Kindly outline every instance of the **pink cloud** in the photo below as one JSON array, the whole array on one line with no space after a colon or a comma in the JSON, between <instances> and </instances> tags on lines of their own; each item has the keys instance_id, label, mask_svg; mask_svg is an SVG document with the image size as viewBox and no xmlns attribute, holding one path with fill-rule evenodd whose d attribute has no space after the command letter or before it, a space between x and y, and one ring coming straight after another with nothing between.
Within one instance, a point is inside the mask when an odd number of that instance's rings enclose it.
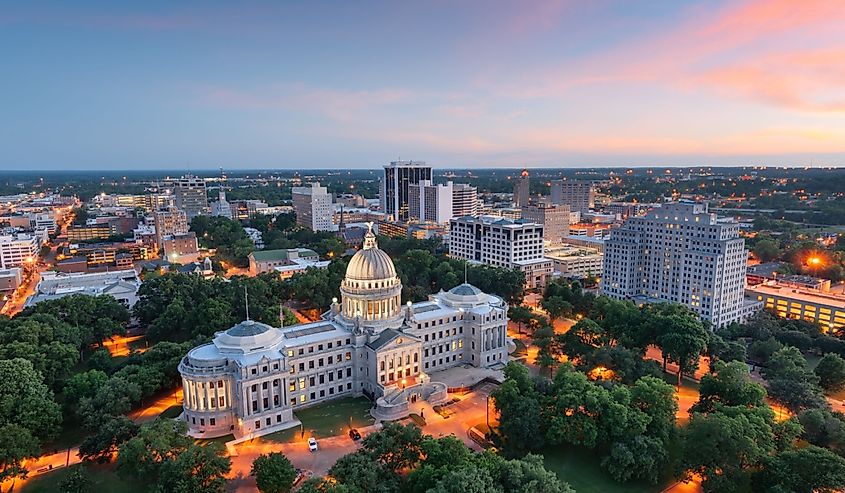
<instances>
[{"instance_id":1,"label":"pink cloud","mask_svg":"<svg viewBox=\"0 0 845 493\"><path fill-rule=\"evenodd\" d=\"M567 63L565 67L553 67L530 73L515 81L502 84L492 76L478 82L492 86L498 95L519 98L551 98L563 96L575 88L595 86L620 87L636 85L686 91L705 92L750 100L802 111L836 112L845 110L845 84L843 80L845 45L845 4L835 0L748 0L740 3L732 3L712 13L698 8L688 11L687 16L675 29L638 39L627 40L604 52Z\"/></svg>"}]
</instances>

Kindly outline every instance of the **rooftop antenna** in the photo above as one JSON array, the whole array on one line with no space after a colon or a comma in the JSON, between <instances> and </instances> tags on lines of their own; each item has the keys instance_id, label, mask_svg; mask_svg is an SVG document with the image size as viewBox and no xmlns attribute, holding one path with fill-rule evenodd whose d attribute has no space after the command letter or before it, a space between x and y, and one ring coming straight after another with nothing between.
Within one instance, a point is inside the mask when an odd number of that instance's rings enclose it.
<instances>
[{"instance_id":1,"label":"rooftop antenna","mask_svg":"<svg viewBox=\"0 0 845 493\"><path fill-rule=\"evenodd\" d=\"M245 302L245 304L246 320L250 320L249 313L248 295L248 291L246 286L244 286Z\"/></svg>"},{"instance_id":2,"label":"rooftop antenna","mask_svg":"<svg viewBox=\"0 0 845 493\"><path fill-rule=\"evenodd\" d=\"M464 265L464 284L468 284L467 279L467 271L468 261L465 260Z\"/></svg>"},{"instance_id":3,"label":"rooftop antenna","mask_svg":"<svg viewBox=\"0 0 845 493\"><path fill-rule=\"evenodd\" d=\"M283 307L283 303L280 302L279 307L279 313L280 327L282 327L284 326Z\"/></svg>"}]
</instances>

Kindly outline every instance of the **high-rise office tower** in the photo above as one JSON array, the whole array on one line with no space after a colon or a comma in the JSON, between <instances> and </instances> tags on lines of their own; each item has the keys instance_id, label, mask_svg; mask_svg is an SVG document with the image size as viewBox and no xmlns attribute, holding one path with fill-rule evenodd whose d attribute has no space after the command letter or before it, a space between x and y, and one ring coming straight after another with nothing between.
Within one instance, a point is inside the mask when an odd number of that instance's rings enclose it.
<instances>
[{"instance_id":1,"label":"high-rise office tower","mask_svg":"<svg viewBox=\"0 0 845 493\"><path fill-rule=\"evenodd\" d=\"M619 228L613 230L604 247L605 258L602 291L605 295L619 299L629 299L639 303L659 302L664 301L684 304L717 328L744 319L757 307L745 300L744 293L747 258L744 239L739 237L739 223L717 220L716 215L708 212L707 204L687 202L668 203L647 213L645 217L631 217Z\"/></svg>"},{"instance_id":2,"label":"high-rise office tower","mask_svg":"<svg viewBox=\"0 0 845 493\"><path fill-rule=\"evenodd\" d=\"M588 212L594 207L595 197L595 190L593 185L590 181L572 180L553 180L550 192L550 199L553 204L569 205L572 212Z\"/></svg>"},{"instance_id":3,"label":"high-rise office tower","mask_svg":"<svg viewBox=\"0 0 845 493\"><path fill-rule=\"evenodd\" d=\"M477 188L463 183L453 184L452 190L453 194L452 209L453 216L457 217L468 216L478 216L478 199Z\"/></svg>"},{"instance_id":4,"label":"high-rise office tower","mask_svg":"<svg viewBox=\"0 0 845 493\"><path fill-rule=\"evenodd\" d=\"M539 224L544 225L544 240L553 245L560 244L563 237L569 235L569 221L570 209L568 205L558 205L542 203L526 205L521 208L521 214L523 219Z\"/></svg>"},{"instance_id":5,"label":"high-rise office tower","mask_svg":"<svg viewBox=\"0 0 845 493\"><path fill-rule=\"evenodd\" d=\"M429 180L423 180L418 183L409 185L409 219L418 221L422 223L429 223L446 224L453 216L452 204L453 196L453 182L435 185Z\"/></svg>"},{"instance_id":6,"label":"high-rise office tower","mask_svg":"<svg viewBox=\"0 0 845 493\"><path fill-rule=\"evenodd\" d=\"M492 216L480 216L476 217L455 217L450 222L449 255L452 257L494 266L524 271L527 286L532 288L543 287L552 272L552 261L544 257L544 236L543 225L524 220L510 220Z\"/></svg>"},{"instance_id":7,"label":"high-rise office tower","mask_svg":"<svg viewBox=\"0 0 845 493\"><path fill-rule=\"evenodd\" d=\"M163 248L165 237L184 234L188 232L189 228L187 215L184 211L173 206L167 206L156 210L154 214L156 243L160 249Z\"/></svg>"},{"instance_id":8,"label":"high-rise office tower","mask_svg":"<svg viewBox=\"0 0 845 493\"><path fill-rule=\"evenodd\" d=\"M409 218L409 188L411 184L418 184L421 180L432 180L432 168L423 161L394 161L384 167L384 176L382 181L381 198L381 211L392 216L394 220L406 222Z\"/></svg>"},{"instance_id":9,"label":"high-rise office tower","mask_svg":"<svg viewBox=\"0 0 845 493\"><path fill-rule=\"evenodd\" d=\"M527 169L523 169L514 186L513 193L513 202L515 207L522 207L528 205L530 193L529 174Z\"/></svg>"},{"instance_id":10,"label":"high-rise office tower","mask_svg":"<svg viewBox=\"0 0 845 493\"><path fill-rule=\"evenodd\" d=\"M292 201L296 213L297 223L307 227L315 231L330 231L334 230L333 219L332 196L328 192L327 188L319 185L319 183L312 183L308 186L298 187L292 187Z\"/></svg>"},{"instance_id":11,"label":"high-rise office tower","mask_svg":"<svg viewBox=\"0 0 845 493\"><path fill-rule=\"evenodd\" d=\"M209 209L206 188L206 184L203 178L190 175L186 175L174 181L174 194L176 207L184 211L189 220L196 216L209 213Z\"/></svg>"}]
</instances>

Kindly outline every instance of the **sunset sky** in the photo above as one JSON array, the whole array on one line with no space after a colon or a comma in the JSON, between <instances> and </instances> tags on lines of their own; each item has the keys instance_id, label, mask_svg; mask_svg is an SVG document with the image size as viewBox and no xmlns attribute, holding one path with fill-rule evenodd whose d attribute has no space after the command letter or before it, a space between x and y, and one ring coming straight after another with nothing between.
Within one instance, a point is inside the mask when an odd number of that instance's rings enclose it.
<instances>
[{"instance_id":1,"label":"sunset sky","mask_svg":"<svg viewBox=\"0 0 845 493\"><path fill-rule=\"evenodd\" d=\"M0 169L44 169L374 167L396 158L425 160L437 167L526 166L845 165L845 3L841 0L701 1L603 1L508 2L482 1L292 2L72 2L8 2L0 10Z\"/></svg>"}]
</instances>

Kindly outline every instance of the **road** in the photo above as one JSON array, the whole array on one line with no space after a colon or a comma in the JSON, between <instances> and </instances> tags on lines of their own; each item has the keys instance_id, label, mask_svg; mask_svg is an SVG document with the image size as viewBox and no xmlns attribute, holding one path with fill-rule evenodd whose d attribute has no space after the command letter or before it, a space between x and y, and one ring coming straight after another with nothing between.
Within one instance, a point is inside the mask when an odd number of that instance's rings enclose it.
<instances>
[{"instance_id":1,"label":"road","mask_svg":"<svg viewBox=\"0 0 845 493\"><path fill-rule=\"evenodd\" d=\"M264 440L260 437L234 446L235 454L231 455L232 469L229 475L230 482L226 490L239 493L255 492L255 481L249 474L253 462L259 455L282 451L295 467L309 471L316 476L324 476L337 459L360 448L360 442L354 442L346 434L318 440L319 450L313 453L309 451L307 443L308 436L300 437L298 434L293 442L281 443ZM487 423L487 398L494 385L486 384L474 391L459 397L460 401L447 407L455 413L446 418L439 415L425 402L415 403L413 411L423 416L427 421L423 429L423 433L438 437L453 434L474 450L478 451L482 448L468 437L467 432L472 426ZM380 428L380 424L358 429L365 436ZM496 424L495 411L491 402L489 409L491 423Z\"/></svg>"},{"instance_id":2,"label":"road","mask_svg":"<svg viewBox=\"0 0 845 493\"><path fill-rule=\"evenodd\" d=\"M103 347L108 350L112 357L128 356L133 350L128 344L144 339L144 335L137 335L135 336L114 336L103 342ZM142 353L148 348L142 347L134 350L135 352Z\"/></svg>"}]
</instances>

